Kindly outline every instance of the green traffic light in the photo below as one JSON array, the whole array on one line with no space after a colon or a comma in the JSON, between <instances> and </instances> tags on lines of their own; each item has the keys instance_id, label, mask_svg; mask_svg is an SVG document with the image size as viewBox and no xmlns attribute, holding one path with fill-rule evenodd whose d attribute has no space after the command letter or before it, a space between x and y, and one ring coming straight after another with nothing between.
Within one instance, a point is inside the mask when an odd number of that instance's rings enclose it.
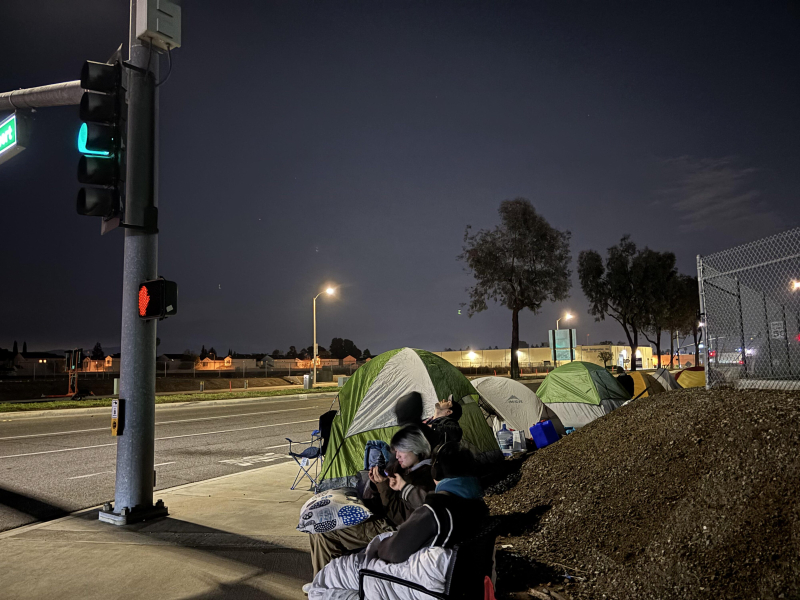
<instances>
[{"instance_id":1,"label":"green traffic light","mask_svg":"<svg viewBox=\"0 0 800 600\"><path fill-rule=\"evenodd\" d=\"M88 128L87 124L83 123L80 128L77 142L79 151L83 154L94 156L109 156L111 152L92 150L87 148Z\"/></svg>"}]
</instances>

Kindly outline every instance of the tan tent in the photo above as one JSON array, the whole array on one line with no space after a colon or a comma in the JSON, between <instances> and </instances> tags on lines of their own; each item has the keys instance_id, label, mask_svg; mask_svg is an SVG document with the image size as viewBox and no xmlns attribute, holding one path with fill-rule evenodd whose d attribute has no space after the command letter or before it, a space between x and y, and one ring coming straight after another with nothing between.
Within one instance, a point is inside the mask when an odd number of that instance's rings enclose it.
<instances>
[{"instance_id":1,"label":"tan tent","mask_svg":"<svg viewBox=\"0 0 800 600\"><path fill-rule=\"evenodd\" d=\"M633 399L651 396L665 391L664 387L652 375L638 371L635 371L630 374L634 382L634 390Z\"/></svg>"},{"instance_id":2,"label":"tan tent","mask_svg":"<svg viewBox=\"0 0 800 600\"><path fill-rule=\"evenodd\" d=\"M487 413L487 422L495 432L499 431L505 422L508 428L524 432L525 437L531 438L530 428L541 420L550 419L560 434L564 436L564 429L552 411L547 407L531 389L518 381L503 377L484 377L470 381L481 397L480 407Z\"/></svg>"},{"instance_id":3,"label":"tan tent","mask_svg":"<svg viewBox=\"0 0 800 600\"><path fill-rule=\"evenodd\" d=\"M706 381L704 367L692 367L679 371L676 377L677 383L683 388L705 387Z\"/></svg>"},{"instance_id":4,"label":"tan tent","mask_svg":"<svg viewBox=\"0 0 800 600\"><path fill-rule=\"evenodd\" d=\"M680 386L671 372L665 368L660 368L653 373L653 377L657 380L666 391L681 389L681 386Z\"/></svg>"}]
</instances>

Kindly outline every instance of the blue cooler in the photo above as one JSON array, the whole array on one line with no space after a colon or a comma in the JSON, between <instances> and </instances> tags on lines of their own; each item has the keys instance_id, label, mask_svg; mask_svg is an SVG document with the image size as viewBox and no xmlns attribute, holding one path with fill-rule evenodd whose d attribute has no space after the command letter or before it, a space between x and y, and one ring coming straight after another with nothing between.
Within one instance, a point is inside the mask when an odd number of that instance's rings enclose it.
<instances>
[{"instance_id":1,"label":"blue cooler","mask_svg":"<svg viewBox=\"0 0 800 600\"><path fill-rule=\"evenodd\" d=\"M537 448L540 449L545 447L559 440L559 436L554 426L550 420L546 420L541 422L540 422L530 428L530 433Z\"/></svg>"}]
</instances>

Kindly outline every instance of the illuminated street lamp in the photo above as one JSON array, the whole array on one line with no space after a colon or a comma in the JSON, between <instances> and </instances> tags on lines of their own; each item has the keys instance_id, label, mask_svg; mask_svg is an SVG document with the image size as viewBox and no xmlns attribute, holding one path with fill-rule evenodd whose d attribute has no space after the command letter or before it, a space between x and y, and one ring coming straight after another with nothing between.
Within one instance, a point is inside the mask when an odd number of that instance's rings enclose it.
<instances>
[{"instance_id":1,"label":"illuminated street lamp","mask_svg":"<svg viewBox=\"0 0 800 600\"><path fill-rule=\"evenodd\" d=\"M800 290L800 280L793 280L791 283L791 290L794 291Z\"/></svg>"},{"instance_id":2,"label":"illuminated street lamp","mask_svg":"<svg viewBox=\"0 0 800 600\"><path fill-rule=\"evenodd\" d=\"M569 314L571 313L566 313L564 316L558 319L557 320L557 331L559 328L559 324L560 320L569 320L573 318L573 315Z\"/></svg>"},{"instance_id":3,"label":"illuminated street lamp","mask_svg":"<svg viewBox=\"0 0 800 600\"><path fill-rule=\"evenodd\" d=\"M316 384L317 360L317 354L316 321L316 301L318 297L324 293L330 296L335 293L335 288L329 286L324 291L319 293L313 299L313 373L312 386Z\"/></svg>"}]
</instances>

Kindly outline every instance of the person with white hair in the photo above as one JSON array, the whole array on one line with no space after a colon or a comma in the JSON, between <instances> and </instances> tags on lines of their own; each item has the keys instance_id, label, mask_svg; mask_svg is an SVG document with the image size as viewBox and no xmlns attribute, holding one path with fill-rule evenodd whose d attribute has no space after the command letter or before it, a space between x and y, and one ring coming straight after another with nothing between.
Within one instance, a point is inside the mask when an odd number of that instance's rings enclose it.
<instances>
[{"instance_id":1,"label":"person with white hair","mask_svg":"<svg viewBox=\"0 0 800 600\"><path fill-rule=\"evenodd\" d=\"M382 474L376 465L369 473L371 491L378 496L385 515L376 515L360 524L328 532L310 535L312 564L315 575L334 559L367 546L370 541L382 533L394 531L418 508L423 505L427 493L435 489L430 467L431 446L420 428L414 425L402 427L393 437L390 446L396 460L389 463ZM307 593L311 583L303 585L303 591Z\"/></svg>"},{"instance_id":2,"label":"person with white hair","mask_svg":"<svg viewBox=\"0 0 800 600\"><path fill-rule=\"evenodd\" d=\"M482 499L483 491L477 478L474 458L469 450L454 441L438 447L433 457L432 476L436 482L435 491L427 495L422 506L415 510L395 532L386 532L373 539L365 549L333 560L316 575L308 591L310 600L356 600L359 596L359 572L365 569L415 583L435 592L444 592L446 582L453 566L454 547L474 537L487 521L489 511ZM483 597L485 578L492 578L492 551L481 552L474 548L472 552L457 558L468 565L455 584L463 590L470 590L473 595L459 597ZM431 596L389 580L370 577L364 579L365 598L391 600L421 600ZM495 538L491 538L488 549L493 550Z\"/></svg>"}]
</instances>

